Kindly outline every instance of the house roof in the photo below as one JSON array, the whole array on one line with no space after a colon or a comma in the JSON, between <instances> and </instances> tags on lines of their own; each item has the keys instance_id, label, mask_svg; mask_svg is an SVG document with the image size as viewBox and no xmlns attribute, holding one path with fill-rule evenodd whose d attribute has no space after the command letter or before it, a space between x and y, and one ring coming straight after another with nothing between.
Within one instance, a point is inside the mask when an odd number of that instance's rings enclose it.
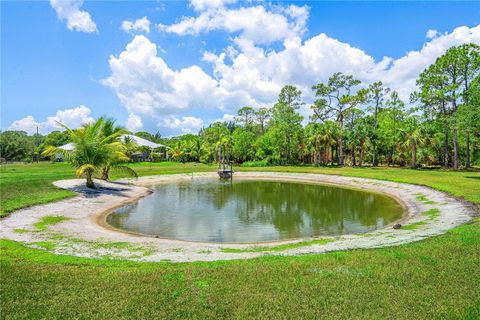
<instances>
[{"instance_id":1,"label":"house roof","mask_svg":"<svg viewBox=\"0 0 480 320\"><path fill-rule=\"evenodd\" d=\"M58 147L60 149L62 149L66 151L73 151L75 147L75 144L73 143L69 143Z\"/></svg>"},{"instance_id":2,"label":"house roof","mask_svg":"<svg viewBox=\"0 0 480 320\"><path fill-rule=\"evenodd\" d=\"M120 136L121 141L124 142L126 137L127 137L134 141L137 145L141 146L145 146L154 149L162 147L164 147L168 148L169 147L162 144L155 143L137 136L129 134L127 134L125 135Z\"/></svg>"}]
</instances>

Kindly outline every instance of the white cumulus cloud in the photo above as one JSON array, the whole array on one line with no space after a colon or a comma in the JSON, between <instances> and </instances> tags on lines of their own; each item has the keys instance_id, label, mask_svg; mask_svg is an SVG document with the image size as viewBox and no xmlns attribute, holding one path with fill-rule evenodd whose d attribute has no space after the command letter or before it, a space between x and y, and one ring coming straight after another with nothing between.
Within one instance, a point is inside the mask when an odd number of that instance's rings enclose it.
<instances>
[{"instance_id":1,"label":"white cumulus cloud","mask_svg":"<svg viewBox=\"0 0 480 320\"><path fill-rule=\"evenodd\" d=\"M149 19L145 16L145 17L138 19L134 21L129 20L125 20L122 22L121 29L122 30L128 33L140 32L149 33L150 31L150 23Z\"/></svg>"},{"instance_id":2,"label":"white cumulus cloud","mask_svg":"<svg viewBox=\"0 0 480 320\"><path fill-rule=\"evenodd\" d=\"M246 47L255 44L266 44L277 41L282 41L301 36L304 32L306 23L309 13L308 7L304 6L300 7L295 5L291 5L287 7L276 6L271 11L262 5L236 8L228 8L224 6L225 1L192 1L192 5L200 14L195 17L183 17L180 22L170 25L158 24L159 29L163 31L180 35L196 35L200 33L215 30L222 30L231 33L239 33L239 36L235 39L238 45Z\"/></svg>"},{"instance_id":3,"label":"white cumulus cloud","mask_svg":"<svg viewBox=\"0 0 480 320\"><path fill-rule=\"evenodd\" d=\"M222 118L217 119L212 122L229 122L234 121L236 116L233 114L223 114Z\"/></svg>"},{"instance_id":4,"label":"white cumulus cloud","mask_svg":"<svg viewBox=\"0 0 480 320\"><path fill-rule=\"evenodd\" d=\"M162 58L157 56L157 46L144 36L138 34L126 47L125 51L117 56L111 56L109 63L111 71L111 76L101 82L114 89L122 104L132 113L154 116L160 111L168 114L196 107L206 107L211 104L219 94L217 81L211 77L199 67L195 65L178 70L171 69Z\"/></svg>"},{"instance_id":5,"label":"white cumulus cloud","mask_svg":"<svg viewBox=\"0 0 480 320\"><path fill-rule=\"evenodd\" d=\"M198 118L189 116L178 118L171 116L161 120L159 126L171 129L175 129L180 130L182 134L193 133L197 133L204 125L203 119Z\"/></svg>"},{"instance_id":6,"label":"white cumulus cloud","mask_svg":"<svg viewBox=\"0 0 480 320\"><path fill-rule=\"evenodd\" d=\"M58 110L54 116L50 116L44 121L36 121L33 116L30 115L24 118L15 121L9 126L7 130L13 130L24 131L30 134L36 133L37 127L40 134L47 134L52 131L57 130L64 130L58 123L59 122L72 129L77 128L86 123L91 122L95 120L91 117L91 111L88 107L81 105L75 108L62 110Z\"/></svg>"},{"instance_id":7,"label":"white cumulus cloud","mask_svg":"<svg viewBox=\"0 0 480 320\"><path fill-rule=\"evenodd\" d=\"M480 43L480 25L472 27L461 26L448 33L428 32L431 37L420 50L408 52L399 58L384 57L377 61L365 51L322 33L303 40L300 36L308 18L308 8L296 6L283 7L277 5L275 12L260 5L251 7L229 9L222 0L215 2L193 1L192 6L200 14L196 17L185 18L177 24L162 27L165 31L180 34L193 34L219 29L239 34L222 52L203 52L201 58L212 66L213 72L209 74L196 64L177 69L171 67L159 56L156 44L143 35L136 35L121 54L111 56L109 62L111 73L102 83L114 90L121 103L130 113L139 117L147 127L152 123L171 132L190 132L203 126L201 119L189 116L194 108L197 116L202 109L221 111L226 119L241 107L247 105L255 107L270 106L275 102L282 87L287 84L295 85L303 91L303 99L308 103L300 110L306 118L310 112L309 105L314 99L311 85L325 81L335 72L349 73L366 84L381 80L387 86L398 91L402 99L408 101L411 92L416 89L416 79L421 72L432 63L450 47L466 43ZM265 48L262 44L279 40L284 41L281 48ZM277 29L269 32L272 24Z\"/></svg>"},{"instance_id":8,"label":"white cumulus cloud","mask_svg":"<svg viewBox=\"0 0 480 320\"><path fill-rule=\"evenodd\" d=\"M132 132L136 132L142 130L143 128L143 123L141 117L137 115L133 114L129 114L126 124L126 128L130 131Z\"/></svg>"},{"instance_id":9,"label":"white cumulus cloud","mask_svg":"<svg viewBox=\"0 0 480 320\"><path fill-rule=\"evenodd\" d=\"M227 4L232 4L236 2L236 0L191 0L190 5L197 11L203 11L207 9L217 8L225 6Z\"/></svg>"},{"instance_id":10,"label":"white cumulus cloud","mask_svg":"<svg viewBox=\"0 0 480 320\"><path fill-rule=\"evenodd\" d=\"M426 38L432 39L432 38L436 37L439 33L438 31L433 29L429 29L426 34Z\"/></svg>"},{"instance_id":11,"label":"white cumulus cloud","mask_svg":"<svg viewBox=\"0 0 480 320\"><path fill-rule=\"evenodd\" d=\"M83 0L50 0L51 7L56 11L58 19L67 21L67 26L69 30L90 33L98 31L96 25L88 12L80 10L80 8L83 4Z\"/></svg>"}]
</instances>

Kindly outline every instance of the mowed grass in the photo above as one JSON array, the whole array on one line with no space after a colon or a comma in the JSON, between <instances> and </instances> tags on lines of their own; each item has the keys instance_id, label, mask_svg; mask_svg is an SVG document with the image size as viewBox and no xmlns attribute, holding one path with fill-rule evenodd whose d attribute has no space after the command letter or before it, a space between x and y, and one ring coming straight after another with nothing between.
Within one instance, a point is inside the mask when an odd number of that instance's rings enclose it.
<instances>
[{"instance_id":1,"label":"mowed grass","mask_svg":"<svg viewBox=\"0 0 480 320\"><path fill-rule=\"evenodd\" d=\"M89 259L51 254L45 251L26 248L22 244L7 240L0 240L0 316L6 319L67 319L76 318L115 319L119 318L202 319L232 318L237 319L295 319L480 319L480 219L472 223L453 229L444 235L397 247L371 250L359 250L290 257L270 256L248 260L195 263L141 263L137 262ZM445 191L479 204L480 200L480 181L478 172L458 172L380 168L376 169L289 167L265 168L241 168L245 170L304 172L339 174L422 184ZM17 165L16 173L28 191L30 171L35 171L33 183L44 186L55 180L71 177L74 171L66 164L42 164L38 165ZM215 170L215 167L190 164L165 164L148 166L140 163L136 168L140 175ZM15 180L12 176L6 184L2 171L2 206L4 193ZM31 197L24 205L36 204L36 199ZM8 193L11 201L15 202L16 194ZM54 193L61 190L44 190ZM56 170L58 175L50 174Z\"/></svg>"},{"instance_id":2,"label":"mowed grass","mask_svg":"<svg viewBox=\"0 0 480 320\"><path fill-rule=\"evenodd\" d=\"M249 319L478 319L480 315L480 271L479 266L480 226L477 222L454 229L442 236L399 247L373 250L363 250L291 257L268 256L252 260L199 263L137 263L125 261L96 260L54 255L47 252L27 248L13 241L0 240L1 309L2 318L23 319L116 319L120 318L141 319Z\"/></svg>"},{"instance_id":3,"label":"mowed grass","mask_svg":"<svg viewBox=\"0 0 480 320\"><path fill-rule=\"evenodd\" d=\"M74 174L75 170L67 163L46 163L22 164L14 164L0 165L0 217L5 216L9 213L17 209L33 205L42 204L59 200L76 195L69 191L58 188L52 185L52 182L63 179L70 179L75 178ZM139 175L151 175L206 171L215 169L216 167L207 166L202 164L190 163L185 164L169 162L163 162L150 165L146 163L131 164L130 166L136 170ZM120 178L120 175L113 173L112 178Z\"/></svg>"},{"instance_id":4,"label":"mowed grass","mask_svg":"<svg viewBox=\"0 0 480 320\"><path fill-rule=\"evenodd\" d=\"M74 171L68 164L62 163L51 164L41 163L39 164L14 164L0 165L0 217L4 216L13 211L20 208L35 204L41 204L59 200L67 197L74 196L74 193L69 191L60 189L52 185L52 182L57 180L74 178Z\"/></svg>"}]
</instances>

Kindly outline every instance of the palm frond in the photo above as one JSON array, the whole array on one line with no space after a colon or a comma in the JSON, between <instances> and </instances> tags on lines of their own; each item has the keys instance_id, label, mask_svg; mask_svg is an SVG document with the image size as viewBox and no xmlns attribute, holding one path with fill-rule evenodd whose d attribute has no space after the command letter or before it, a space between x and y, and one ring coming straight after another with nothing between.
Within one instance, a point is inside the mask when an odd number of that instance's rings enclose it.
<instances>
[{"instance_id":1,"label":"palm frond","mask_svg":"<svg viewBox=\"0 0 480 320\"><path fill-rule=\"evenodd\" d=\"M117 172L124 173L128 174L136 178L138 178L138 173L137 175L136 171L131 168L127 166L119 165L112 165L110 169Z\"/></svg>"},{"instance_id":2,"label":"palm frond","mask_svg":"<svg viewBox=\"0 0 480 320\"><path fill-rule=\"evenodd\" d=\"M79 166L77 170L76 171L76 175L77 177L81 177L88 171L90 171L92 173L93 173L98 170L97 169L96 167L90 164L84 164L80 166Z\"/></svg>"},{"instance_id":3,"label":"palm frond","mask_svg":"<svg viewBox=\"0 0 480 320\"><path fill-rule=\"evenodd\" d=\"M42 153L41 155L45 157L49 157L53 156L58 153L62 151L60 150L65 151L62 149L60 149L54 146L48 146Z\"/></svg>"}]
</instances>

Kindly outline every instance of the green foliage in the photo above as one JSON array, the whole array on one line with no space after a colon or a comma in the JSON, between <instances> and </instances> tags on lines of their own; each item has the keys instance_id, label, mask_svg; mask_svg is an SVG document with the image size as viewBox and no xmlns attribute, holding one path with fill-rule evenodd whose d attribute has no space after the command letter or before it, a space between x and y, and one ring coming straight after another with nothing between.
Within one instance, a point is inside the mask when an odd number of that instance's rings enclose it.
<instances>
[{"instance_id":1,"label":"green foliage","mask_svg":"<svg viewBox=\"0 0 480 320\"><path fill-rule=\"evenodd\" d=\"M70 142L68 134L68 132L64 131L53 131L47 135L43 143L46 146L56 146L56 147L64 145Z\"/></svg>"},{"instance_id":2,"label":"green foliage","mask_svg":"<svg viewBox=\"0 0 480 320\"><path fill-rule=\"evenodd\" d=\"M243 162L241 165L241 167L264 167L268 166L268 161L266 160L261 160L259 161L251 161Z\"/></svg>"},{"instance_id":3,"label":"green foliage","mask_svg":"<svg viewBox=\"0 0 480 320\"><path fill-rule=\"evenodd\" d=\"M252 143L256 138L256 134L247 129L242 127L237 127L233 133L233 140L232 155L235 160L240 163L251 160L254 157L255 153L254 145Z\"/></svg>"},{"instance_id":4,"label":"green foliage","mask_svg":"<svg viewBox=\"0 0 480 320\"><path fill-rule=\"evenodd\" d=\"M93 175L101 175L105 180L109 178L109 172L110 168L115 167L136 177L135 171L125 166L119 164L130 160L126 154L126 146L121 142L119 138L125 131L121 128L115 127L113 119L104 118L100 118L92 123L86 124L81 128L74 130L62 125L67 132L70 140L75 146L73 150L66 150L53 146L49 146L42 154L45 156L52 156L60 152L70 164L76 168L76 177L86 177L86 186L90 188L94 188Z\"/></svg>"},{"instance_id":5,"label":"green foliage","mask_svg":"<svg viewBox=\"0 0 480 320\"><path fill-rule=\"evenodd\" d=\"M0 157L8 161L21 161L28 157L32 158L31 157L34 151L34 142L33 138L28 136L26 132L22 131L6 131L0 133Z\"/></svg>"}]
</instances>

